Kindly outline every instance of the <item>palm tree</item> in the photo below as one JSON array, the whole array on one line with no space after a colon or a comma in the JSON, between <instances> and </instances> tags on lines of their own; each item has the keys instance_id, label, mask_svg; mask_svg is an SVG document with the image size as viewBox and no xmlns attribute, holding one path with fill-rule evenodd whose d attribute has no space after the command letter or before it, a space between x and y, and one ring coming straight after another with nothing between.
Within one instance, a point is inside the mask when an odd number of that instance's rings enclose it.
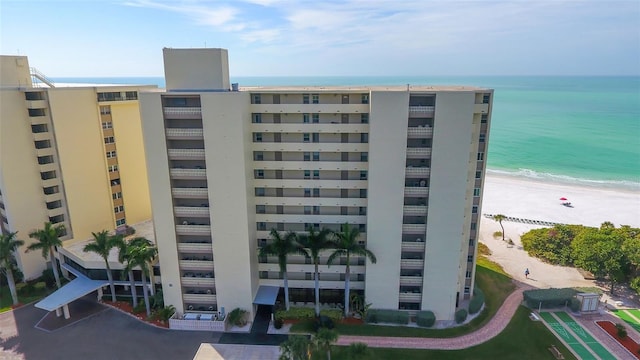
<instances>
[{"instance_id":1,"label":"palm tree","mask_svg":"<svg viewBox=\"0 0 640 360\"><path fill-rule=\"evenodd\" d=\"M325 328L320 328L317 333L313 340L315 346L320 350L326 351L328 360L331 360L331 345L338 340L338 333L334 330L329 329Z\"/></svg>"},{"instance_id":2,"label":"palm tree","mask_svg":"<svg viewBox=\"0 0 640 360\"><path fill-rule=\"evenodd\" d=\"M345 303L344 308L346 317L349 313L350 269L350 257L353 255L363 256L367 258L374 264L377 262L376 256L369 250L365 246L358 243L357 238L359 234L359 231L357 227L351 227L347 222L341 226L341 232L334 232L335 240L335 250L329 257L327 262L329 266L339 257L346 256L345 285Z\"/></svg>"},{"instance_id":3,"label":"palm tree","mask_svg":"<svg viewBox=\"0 0 640 360\"><path fill-rule=\"evenodd\" d=\"M7 281L14 306L19 303L13 273L13 254L19 246L25 245L23 240L16 239L17 232L9 232L11 233L4 234L0 233L0 268L6 275Z\"/></svg>"},{"instance_id":4,"label":"palm tree","mask_svg":"<svg viewBox=\"0 0 640 360\"><path fill-rule=\"evenodd\" d=\"M50 222L46 222L43 229L35 230L28 234L30 238L38 240L38 242L33 243L28 246L26 251L38 250L42 250L42 255L45 260L49 258L51 259L53 271L56 282L57 288L61 287L60 277L58 271L58 266L54 254L54 247L63 245L60 238L65 232L65 228L63 224L55 225L55 226Z\"/></svg>"},{"instance_id":5,"label":"palm tree","mask_svg":"<svg viewBox=\"0 0 640 360\"><path fill-rule=\"evenodd\" d=\"M287 257L291 254L299 254L308 257L308 254L305 252L303 247L297 242L297 234L294 232L287 232L284 237L280 235L276 229L272 229L269 236L272 238L272 242L265 246L259 249L259 257L274 256L278 257L278 262L280 271L283 277L284 282L285 300L286 310L290 310L287 271Z\"/></svg>"},{"instance_id":6,"label":"palm tree","mask_svg":"<svg viewBox=\"0 0 640 360\"><path fill-rule=\"evenodd\" d=\"M129 266L140 266L141 270L141 277L143 288L143 292L147 316L151 315L148 291L147 292L146 277L150 275L148 264L154 260L157 254L157 248L147 239L143 237L136 237L129 242L130 261Z\"/></svg>"},{"instance_id":7,"label":"palm tree","mask_svg":"<svg viewBox=\"0 0 640 360\"><path fill-rule=\"evenodd\" d=\"M119 247L119 252L118 261L124 265L124 269L122 273L122 278L124 279L126 273L128 275L130 284L132 298L133 300L133 307L136 308L138 304L137 297L137 291L135 285L133 271L134 264L131 251L131 244L123 240Z\"/></svg>"},{"instance_id":8,"label":"palm tree","mask_svg":"<svg viewBox=\"0 0 640 360\"><path fill-rule=\"evenodd\" d=\"M504 228L502 222L502 221L506 219L506 216L501 214L497 214L492 217L494 221L497 221L501 227L502 229L502 240L505 241L505 235Z\"/></svg>"},{"instance_id":9,"label":"palm tree","mask_svg":"<svg viewBox=\"0 0 640 360\"><path fill-rule=\"evenodd\" d=\"M299 242L305 249L307 256L311 258L314 264L315 296L315 308L316 316L320 316L319 297L319 262L320 254L323 250L333 248L335 243L330 239L331 231L325 228L317 232L313 227L309 227L307 235L300 236Z\"/></svg>"},{"instance_id":10,"label":"palm tree","mask_svg":"<svg viewBox=\"0 0 640 360\"><path fill-rule=\"evenodd\" d=\"M119 248L123 240L122 236L116 235L109 235L108 230L103 230L103 231L96 233L91 232L94 238L92 242L88 243L83 249L84 252L94 252L104 259L106 267L107 277L109 282L111 294L112 302L116 302L115 286L114 285L113 275L110 267L108 258L110 253L113 248Z\"/></svg>"}]
</instances>

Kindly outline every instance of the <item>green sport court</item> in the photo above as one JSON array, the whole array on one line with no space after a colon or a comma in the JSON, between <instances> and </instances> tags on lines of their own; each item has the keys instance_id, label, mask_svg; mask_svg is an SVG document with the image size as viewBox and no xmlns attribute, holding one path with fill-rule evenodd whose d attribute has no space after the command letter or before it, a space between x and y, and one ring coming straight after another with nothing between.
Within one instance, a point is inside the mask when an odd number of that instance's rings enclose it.
<instances>
[{"instance_id":1,"label":"green sport court","mask_svg":"<svg viewBox=\"0 0 640 360\"><path fill-rule=\"evenodd\" d=\"M560 323L558 319L548 312L543 312L539 314L541 317L549 326L556 334L556 335L564 341L567 346L571 348L574 353L582 360L599 360L586 348Z\"/></svg>"},{"instance_id":2,"label":"green sport court","mask_svg":"<svg viewBox=\"0 0 640 360\"><path fill-rule=\"evenodd\" d=\"M640 309L628 309L626 310L612 310L612 313L627 323L639 333L640 333Z\"/></svg>"},{"instance_id":3,"label":"green sport court","mask_svg":"<svg viewBox=\"0 0 640 360\"><path fill-rule=\"evenodd\" d=\"M553 314L563 322L595 353L599 357L604 360L616 360L616 357L612 354L601 344L595 339L579 324L568 314L565 312L554 312Z\"/></svg>"}]
</instances>

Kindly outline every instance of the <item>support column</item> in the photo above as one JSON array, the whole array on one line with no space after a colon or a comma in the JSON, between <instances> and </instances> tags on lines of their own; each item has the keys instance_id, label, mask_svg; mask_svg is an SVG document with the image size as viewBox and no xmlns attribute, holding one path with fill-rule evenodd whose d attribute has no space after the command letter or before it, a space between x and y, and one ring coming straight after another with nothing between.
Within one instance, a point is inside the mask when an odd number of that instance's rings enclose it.
<instances>
[{"instance_id":1,"label":"support column","mask_svg":"<svg viewBox=\"0 0 640 360\"><path fill-rule=\"evenodd\" d=\"M103 293L103 292L102 288L98 288L98 290L97 301L100 302L102 301Z\"/></svg>"},{"instance_id":2,"label":"support column","mask_svg":"<svg viewBox=\"0 0 640 360\"><path fill-rule=\"evenodd\" d=\"M56 316L59 317L62 315L61 309L60 308L56 308L55 313L56 311Z\"/></svg>"},{"instance_id":3,"label":"support column","mask_svg":"<svg viewBox=\"0 0 640 360\"><path fill-rule=\"evenodd\" d=\"M63 307L64 317L65 319L69 319L70 317L69 309L68 304L65 304Z\"/></svg>"}]
</instances>

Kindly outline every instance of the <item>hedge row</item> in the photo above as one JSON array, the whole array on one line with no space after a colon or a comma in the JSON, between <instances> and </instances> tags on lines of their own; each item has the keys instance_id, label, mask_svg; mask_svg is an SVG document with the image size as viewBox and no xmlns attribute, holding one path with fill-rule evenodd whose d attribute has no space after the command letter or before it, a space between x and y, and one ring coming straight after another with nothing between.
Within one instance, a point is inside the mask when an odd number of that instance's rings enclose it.
<instances>
[{"instance_id":1,"label":"hedge row","mask_svg":"<svg viewBox=\"0 0 640 360\"><path fill-rule=\"evenodd\" d=\"M406 312L398 310L375 309L371 309L367 311L366 322L371 323L387 323L404 324L408 324L409 320L409 314Z\"/></svg>"},{"instance_id":2,"label":"hedge row","mask_svg":"<svg viewBox=\"0 0 640 360\"><path fill-rule=\"evenodd\" d=\"M461 310L456 311L454 317L455 315L455 320L457 324L459 324L465 321L468 315L467 310L463 309L459 309Z\"/></svg>"},{"instance_id":3,"label":"hedge row","mask_svg":"<svg viewBox=\"0 0 640 360\"><path fill-rule=\"evenodd\" d=\"M307 307L291 307L288 311L284 310L280 310L276 311L275 316L275 320L298 320L311 319L315 318L315 309ZM319 312L321 316L326 316L334 321L340 321L343 314L341 310L337 309L323 309Z\"/></svg>"},{"instance_id":4,"label":"hedge row","mask_svg":"<svg viewBox=\"0 0 640 360\"><path fill-rule=\"evenodd\" d=\"M418 326L425 327L432 327L435 323L436 319L435 314L431 311L421 311L417 313L416 320Z\"/></svg>"},{"instance_id":5,"label":"hedge row","mask_svg":"<svg viewBox=\"0 0 640 360\"><path fill-rule=\"evenodd\" d=\"M574 297L577 292L576 290L568 288L556 289L552 288L548 289L528 290L523 293L525 301L528 307L535 308L541 307L544 308L551 308L564 306Z\"/></svg>"},{"instance_id":6,"label":"hedge row","mask_svg":"<svg viewBox=\"0 0 640 360\"><path fill-rule=\"evenodd\" d=\"M484 303L485 299L484 295L481 289L477 288L475 288L473 293L474 295L471 300L469 304L469 314L475 314L480 311L481 308Z\"/></svg>"}]
</instances>

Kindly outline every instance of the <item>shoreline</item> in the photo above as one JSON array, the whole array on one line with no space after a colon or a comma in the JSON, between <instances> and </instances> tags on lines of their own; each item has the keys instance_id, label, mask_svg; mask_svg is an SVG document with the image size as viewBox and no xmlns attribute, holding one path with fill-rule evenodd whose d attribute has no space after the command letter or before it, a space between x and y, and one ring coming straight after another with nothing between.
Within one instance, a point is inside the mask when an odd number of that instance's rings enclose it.
<instances>
[{"instance_id":1,"label":"shoreline","mask_svg":"<svg viewBox=\"0 0 640 360\"><path fill-rule=\"evenodd\" d=\"M529 169L521 169L514 171L487 167L486 171L486 175L533 182L560 185L573 186L581 186L590 188L605 189L624 191L640 191L640 176L636 181L628 180L600 180L588 178L579 178L567 175L563 175L536 171Z\"/></svg>"}]
</instances>

